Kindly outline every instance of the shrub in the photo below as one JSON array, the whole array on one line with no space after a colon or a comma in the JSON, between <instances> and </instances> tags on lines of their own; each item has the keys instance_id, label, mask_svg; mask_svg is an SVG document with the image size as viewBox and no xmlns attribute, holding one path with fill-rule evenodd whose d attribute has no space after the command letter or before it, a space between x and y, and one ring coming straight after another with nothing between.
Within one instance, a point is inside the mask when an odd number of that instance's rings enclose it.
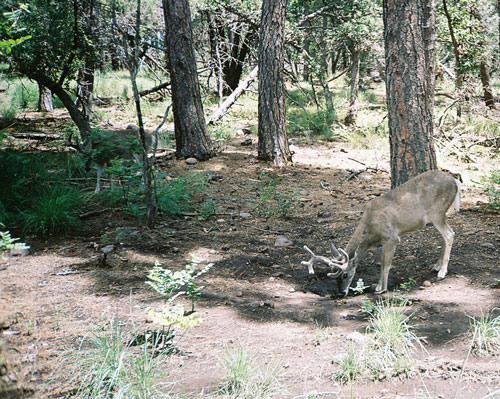
<instances>
[{"instance_id":1,"label":"shrub","mask_svg":"<svg viewBox=\"0 0 500 399\"><path fill-rule=\"evenodd\" d=\"M494 209L500 209L500 170L494 170L491 174L487 180L486 193L488 197L489 201L489 206Z\"/></svg>"},{"instance_id":2,"label":"shrub","mask_svg":"<svg viewBox=\"0 0 500 399\"><path fill-rule=\"evenodd\" d=\"M469 330L473 336L471 344L472 349L478 354L494 354L499 352L500 348L500 316L494 317L490 314L482 315L478 318L470 317L470 325Z\"/></svg>"},{"instance_id":3,"label":"shrub","mask_svg":"<svg viewBox=\"0 0 500 399\"><path fill-rule=\"evenodd\" d=\"M203 174L195 173L190 175L181 176L171 180L161 179L166 176L160 174L158 177L161 182L157 186L158 209L168 215L173 216L181 215L191 210L192 198L195 193L201 193L204 189L207 182L207 177Z\"/></svg>"},{"instance_id":4,"label":"shrub","mask_svg":"<svg viewBox=\"0 0 500 399\"><path fill-rule=\"evenodd\" d=\"M80 212L82 202L82 198L79 191L70 186L58 185L50 186L40 191L39 195L33 201L32 207L20 213L25 232L44 235L68 231L78 225L79 221L78 216Z\"/></svg>"}]
</instances>

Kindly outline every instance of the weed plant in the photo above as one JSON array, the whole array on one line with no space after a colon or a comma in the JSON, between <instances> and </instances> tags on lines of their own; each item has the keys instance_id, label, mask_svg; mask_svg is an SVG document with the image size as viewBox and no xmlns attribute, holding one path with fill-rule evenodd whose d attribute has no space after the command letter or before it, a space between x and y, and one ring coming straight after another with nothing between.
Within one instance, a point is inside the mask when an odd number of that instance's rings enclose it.
<instances>
[{"instance_id":1,"label":"weed plant","mask_svg":"<svg viewBox=\"0 0 500 399\"><path fill-rule=\"evenodd\" d=\"M483 313L479 318L470 317L470 323L469 330L473 337L471 344L472 349L477 355L492 354L496 354L500 353L500 316L494 317L489 313L485 315Z\"/></svg>"},{"instance_id":2,"label":"weed plant","mask_svg":"<svg viewBox=\"0 0 500 399\"><path fill-rule=\"evenodd\" d=\"M66 361L72 364L72 377L79 387L76 394L76 398L95 399L108 398L141 399L168 398L167 393L162 391L161 380L165 373L164 366L167 357L150 348L150 344L146 342L138 348L133 346L129 335L114 321L92 332L83 339L79 349L68 354Z\"/></svg>"},{"instance_id":3,"label":"weed plant","mask_svg":"<svg viewBox=\"0 0 500 399\"><path fill-rule=\"evenodd\" d=\"M78 188L67 184L67 180L79 163L72 155L62 154L22 153L5 151L0 153L0 188L0 214L1 220L7 227L14 226L26 233L41 234L52 234L62 231L67 231L78 224L78 216L83 200Z\"/></svg>"},{"instance_id":4,"label":"weed plant","mask_svg":"<svg viewBox=\"0 0 500 399\"><path fill-rule=\"evenodd\" d=\"M167 180L164 173L158 175L157 195L158 201L158 207L160 211L170 216L177 216L190 211L192 207L193 198L195 194L202 194L206 187L207 183L207 177L205 174L195 173L175 178L176 179Z\"/></svg>"},{"instance_id":5,"label":"weed plant","mask_svg":"<svg viewBox=\"0 0 500 399\"><path fill-rule=\"evenodd\" d=\"M275 393L280 389L280 385L278 381L280 366L279 362L274 361L269 365L258 364L255 355L248 353L240 344L233 347L226 347L224 357L220 362L222 366L228 375L227 380L219 390L214 398L225 398L230 399L234 398L257 399L266 399L274 397Z\"/></svg>"},{"instance_id":6,"label":"weed plant","mask_svg":"<svg viewBox=\"0 0 500 399\"><path fill-rule=\"evenodd\" d=\"M491 172L491 174L487 180L486 187L486 193L488 197L489 206L494 209L500 209L500 168L499 170L495 170Z\"/></svg>"},{"instance_id":7,"label":"weed plant","mask_svg":"<svg viewBox=\"0 0 500 399\"><path fill-rule=\"evenodd\" d=\"M395 297L377 301L376 304L369 300L363 300L361 310L369 315L369 325L366 338L362 343L348 346L347 352L333 360L338 369L334 372L335 378L348 383L357 377L364 376L374 379L383 379L402 374L410 374L413 368L415 351L417 346L423 349L420 338L414 333L413 329L408 323L408 318L405 313L405 308L409 302L404 299Z\"/></svg>"},{"instance_id":8,"label":"weed plant","mask_svg":"<svg viewBox=\"0 0 500 399\"><path fill-rule=\"evenodd\" d=\"M280 178L273 179L269 177L263 172L260 176L258 186L258 193L257 204L255 208L255 211L264 216L270 218L274 217L283 218L288 218L296 202L296 195L291 192L287 191L278 190L278 186L281 180Z\"/></svg>"}]
</instances>

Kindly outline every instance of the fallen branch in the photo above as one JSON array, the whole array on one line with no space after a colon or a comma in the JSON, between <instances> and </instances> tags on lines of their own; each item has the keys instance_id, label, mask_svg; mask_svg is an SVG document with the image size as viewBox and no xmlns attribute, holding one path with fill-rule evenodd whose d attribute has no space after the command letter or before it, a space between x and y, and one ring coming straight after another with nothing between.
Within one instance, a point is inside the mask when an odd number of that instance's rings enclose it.
<instances>
[{"instance_id":1,"label":"fallen branch","mask_svg":"<svg viewBox=\"0 0 500 399\"><path fill-rule=\"evenodd\" d=\"M79 215L79 218L83 220L84 219L94 216L97 216L110 211L112 212L120 210L124 208L105 208L103 209L90 211Z\"/></svg>"},{"instance_id":2,"label":"fallen branch","mask_svg":"<svg viewBox=\"0 0 500 399\"><path fill-rule=\"evenodd\" d=\"M170 82L166 82L150 89L144 90L140 92L139 91L139 96L141 97L157 92L166 88L169 86L170 86Z\"/></svg>"},{"instance_id":3,"label":"fallen branch","mask_svg":"<svg viewBox=\"0 0 500 399\"><path fill-rule=\"evenodd\" d=\"M252 82L256 79L258 71L257 65L250 73L226 99L221 105L208 120L207 123L208 125L212 125L224 116L228 111L231 106L235 103L238 98L249 86Z\"/></svg>"},{"instance_id":4,"label":"fallen branch","mask_svg":"<svg viewBox=\"0 0 500 399\"><path fill-rule=\"evenodd\" d=\"M17 132L10 134L14 137L19 139L40 140L56 140L61 139L61 136L57 134L38 133L30 132Z\"/></svg>"}]
</instances>

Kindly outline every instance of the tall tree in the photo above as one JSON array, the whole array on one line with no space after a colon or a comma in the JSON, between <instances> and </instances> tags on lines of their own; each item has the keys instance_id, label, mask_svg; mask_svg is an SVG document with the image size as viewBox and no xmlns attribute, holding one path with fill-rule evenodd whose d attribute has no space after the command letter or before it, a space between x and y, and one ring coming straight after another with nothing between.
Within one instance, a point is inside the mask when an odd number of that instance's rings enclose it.
<instances>
[{"instance_id":1,"label":"tall tree","mask_svg":"<svg viewBox=\"0 0 500 399\"><path fill-rule=\"evenodd\" d=\"M166 29L166 35L169 67L171 75L171 85L177 156L182 158L193 157L199 160L206 160L215 155L215 148L208 134L204 115L196 66L196 61L193 48L193 36L191 26L191 15L188 0L162 0Z\"/></svg>"},{"instance_id":2,"label":"tall tree","mask_svg":"<svg viewBox=\"0 0 500 399\"><path fill-rule=\"evenodd\" d=\"M284 71L284 36L286 12L286 0L263 0L262 7L259 44L258 78L259 82L258 95L258 157L263 160L271 161L277 166L284 166L291 161L292 156L288 146L286 130Z\"/></svg>"},{"instance_id":3,"label":"tall tree","mask_svg":"<svg viewBox=\"0 0 500 399\"><path fill-rule=\"evenodd\" d=\"M383 7L386 72L386 86L390 140L391 178L392 187L398 186L417 174L437 167L433 139L434 54L433 50L435 7L434 0L384 0Z\"/></svg>"}]
</instances>

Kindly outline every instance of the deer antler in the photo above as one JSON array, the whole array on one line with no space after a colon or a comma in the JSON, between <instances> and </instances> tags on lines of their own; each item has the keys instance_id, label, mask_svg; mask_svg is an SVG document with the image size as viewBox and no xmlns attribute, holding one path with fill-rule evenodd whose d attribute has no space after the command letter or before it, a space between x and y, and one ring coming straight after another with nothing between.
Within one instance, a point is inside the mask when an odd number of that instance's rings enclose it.
<instances>
[{"instance_id":1,"label":"deer antler","mask_svg":"<svg viewBox=\"0 0 500 399\"><path fill-rule=\"evenodd\" d=\"M302 261L301 264L307 266L310 275L314 275L314 268L313 270L314 263L319 262L325 263L333 269L337 269L337 271L333 273L329 273L328 276L334 278L338 277L345 269L347 267L347 263L344 259L332 259L322 256L318 256L314 254L312 250L311 250L306 246L303 248L311 255L311 259L308 261ZM342 255L337 252L339 258L347 256L346 252L342 250L343 254Z\"/></svg>"}]
</instances>

